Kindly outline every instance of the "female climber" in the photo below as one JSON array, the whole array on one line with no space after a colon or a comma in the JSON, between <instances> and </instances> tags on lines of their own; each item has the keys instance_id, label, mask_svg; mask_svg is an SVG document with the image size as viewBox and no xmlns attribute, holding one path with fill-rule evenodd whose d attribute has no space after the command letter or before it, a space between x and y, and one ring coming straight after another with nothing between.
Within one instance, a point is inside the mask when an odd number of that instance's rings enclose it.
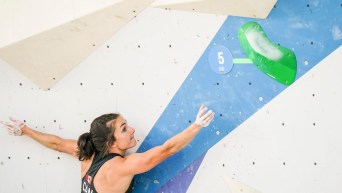
<instances>
[{"instance_id":1,"label":"female climber","mask_svg":"<svg viewBox=\"0 0 342 193\"><path fill-rule=\"evenodd\" d=\"M82 179L81 188L81 193L118 193L131 192L133 188L133 180L134 175L148 171L172 155L184 148L197 134L202 128L208 126L214 117L214 112L202 105L199 110L195 121L184 130L166 141L162 145L154 147L143 153L133 153L126 156L126 150L133 147L137 144L134 135L135 129L129 125L123 116L119 114L105 114L98 117L91 123L90 131L81 135L77 140L63 139L55 135L40 132L29 127L25 123L11 118L9 122L1 122L11 135L20 136L24 135L29 137L43 145L51 149L71 155L78 159L81 163L81 175Z\"/></svg>"}]
</instances>

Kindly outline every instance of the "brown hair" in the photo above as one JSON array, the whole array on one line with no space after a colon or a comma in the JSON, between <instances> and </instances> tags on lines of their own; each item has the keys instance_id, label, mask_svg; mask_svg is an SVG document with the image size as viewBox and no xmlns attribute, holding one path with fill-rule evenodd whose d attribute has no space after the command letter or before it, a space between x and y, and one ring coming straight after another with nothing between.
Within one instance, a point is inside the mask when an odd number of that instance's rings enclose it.
<instances>
[{"instance_id":1,"label":"brown hair","mask_svg":"<svg viewBox=\"0 0 342 193\"><path fill-rule=\"evenodd\" d=\"M115 121L120 115L112 113L110 114L105 114L98 117L91 123L91 127L89 132L82 134L79 138L77 142L78 148L78 157L80 161L87 160L91 158L94 153L98 154L102 157L108 154L109 149L115 141L114 133L115 129L114 125Z\"/></svg>"}]
</instances>

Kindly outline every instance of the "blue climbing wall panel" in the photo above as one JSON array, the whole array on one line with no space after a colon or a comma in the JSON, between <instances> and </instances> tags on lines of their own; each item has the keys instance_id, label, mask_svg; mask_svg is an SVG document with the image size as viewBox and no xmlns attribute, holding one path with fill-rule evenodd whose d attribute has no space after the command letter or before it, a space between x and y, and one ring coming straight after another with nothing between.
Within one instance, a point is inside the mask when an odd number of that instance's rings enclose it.
<instances>
[{"instance_id":1,"label":"blue climbing wall panel","mask_svg":"<svg viewBox=\"0 0 342 193\"><path fill-rule=\"evenodd\" d=\"M238 29L247 22L252 21L258 22L262 27L270 40L290 49L297 55L297 79L318 63L342 44L342 2L335 0L323 0L309 1L303 0L293 1L279 0L266 20L235 17L228 17L176 94L170 102L138 150L138 152L143 152L157 145L161 144L188 126L194 119L200 105L205 104L216 113L215 119L211 125L201 131L195 139L182 151L166 160L155 168L143 174L136 176L135 192L185 192L195 172L204 156L205 152L275 97L287 87L266 76L252 64L234 64L230 72L223 74L219 74L213 70L209 64L210 52L218 46L223 46L229 50L233 58L247 58L239 44L237 36Z\"/></svg>"}]
</instances>

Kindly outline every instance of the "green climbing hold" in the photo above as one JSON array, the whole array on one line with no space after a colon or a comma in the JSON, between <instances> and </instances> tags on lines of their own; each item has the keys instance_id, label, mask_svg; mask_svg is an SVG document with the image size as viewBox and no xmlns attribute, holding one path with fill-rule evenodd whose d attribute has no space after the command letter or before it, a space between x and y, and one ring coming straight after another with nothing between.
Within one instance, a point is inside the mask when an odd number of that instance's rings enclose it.
<instances>
[{"instance_id":1,"label":"green climbing hold","mask_svg":"<svg viewBox=\"0 0 342 193\"><path fill-rule=\"evenodd\" d=\"M294 53L289 49L281 46L270 41L266 35L262 28L258 23L254 22L248 22L241 27L238 33L238 38L241 46L246 53L249 59L263 72L269 76L282 84L289 85L293 83L295 79L297 70L296 57Z\"/></svg>"}]
</instances>

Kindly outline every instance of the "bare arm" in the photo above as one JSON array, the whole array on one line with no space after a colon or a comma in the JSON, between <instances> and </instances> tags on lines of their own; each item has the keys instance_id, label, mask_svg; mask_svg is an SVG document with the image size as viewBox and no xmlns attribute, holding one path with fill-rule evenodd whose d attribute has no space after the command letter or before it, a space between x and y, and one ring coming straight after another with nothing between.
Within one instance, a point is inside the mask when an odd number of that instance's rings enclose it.
<instances>
[{"instance_id":1,"label":"bare arm","mask_svg":"<svg viewBox=\"0 0 342 193\"><path fill-rule=\"evenodd\" d=\"M202 127L196 124L192 124L186 129L168 140L163 144L161 146L157 146L143 153L135 153L130 155L126 157L124 161L124 165L123 169L129 169L126 173L134 175L145 172L151 169L169 157L173 155L178 152L190 143L193 138L195 137Z\"/></svg>"},{"instance_id":2,"label":"bare arm","mask_svg":"<svg viewBox=\"0 0 342 193\"><path fill-rule=\"evenodd\" d=\"M48 148L61 152L65 153L77 158L77 142L76 140L68 139L64 139L54 135L40 132L32 129L24 125L22 129L22 135L28 136L29 137Z\"/></svg>"},{"instance_id":3,"label":"bare arm","mask_svg":"<svg viewBox=\"0 0 342 193\"><path fill-rule=\"evenodd\" d=\"M77 142L76 140L66 139L61 138L55 135L40 132L30 128L22 122L19 121L11 118L9 122L1 122L10 134L15 136L19 136L24 135L29 137L48 148L61 152L71 155L77 158Z\"/></svg>"},{"instance_id":4,"label":"bare arm","mask_svg":"<svg viewBox=\"0 0 342 193\"><path fill-rule=\"evenodd\" d=\"M207 108L202 106L200 109L195 123L192 124L184 130L171 138L164 143L160 146L155 147L143 153L135 153L130 155L123 159L123 163L124 167L122 167L122 172L128 175L133 175L145 172L151 169L172 155L178 152L189 144L202 128L206 126L211 122L214 117L214 114L211 110L204 114Z\"/></svg>"}]
</instances>

